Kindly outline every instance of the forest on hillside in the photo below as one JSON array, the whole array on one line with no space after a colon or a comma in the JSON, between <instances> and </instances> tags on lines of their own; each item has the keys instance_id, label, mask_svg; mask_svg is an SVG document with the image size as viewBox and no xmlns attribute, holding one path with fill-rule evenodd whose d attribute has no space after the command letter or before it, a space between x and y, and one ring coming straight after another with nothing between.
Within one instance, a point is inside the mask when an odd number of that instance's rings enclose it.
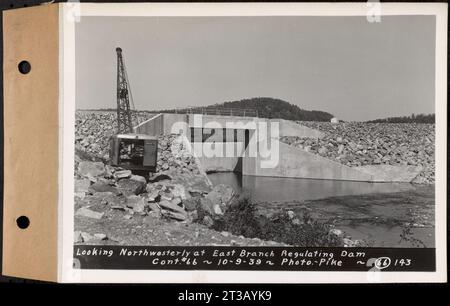
<instances>
[{"instance_id":1,"label":"forest on hillside","mask_svg":"<svg viewBox=\"0 0 450 306\"><path fill-rule=\"evenodd\" d=\"M277 118L298 121L330 121L330 119L334 117L332 114L322 111L312 110L305 110L295 105L283 100L265 97L257 97L255 98L245 99L234 101L230 101L226 102L203 107L194 107L189 109L189 111L194 112L201 109L243 109L257 111L258 117L265 118ZM170 109L168 110L163 110L160 112L167 112L171 113L176 112L183 112L188 109Z\"/></svg>"}]
</instances>

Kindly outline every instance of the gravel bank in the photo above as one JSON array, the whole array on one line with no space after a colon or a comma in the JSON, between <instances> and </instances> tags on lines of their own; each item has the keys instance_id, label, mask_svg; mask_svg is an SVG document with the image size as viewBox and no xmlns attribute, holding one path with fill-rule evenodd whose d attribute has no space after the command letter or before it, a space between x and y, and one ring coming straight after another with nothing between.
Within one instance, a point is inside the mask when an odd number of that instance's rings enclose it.
<instances>
[{"instance_id":1,"label":"gravel bank","mask_svg":"<svg viewBox=\"0 0 450 306\"><path fill-rule=\"evenodd\" d=\"M325 133L324 137L320 139L293 137L281 137L283 142L322 156L351 167L370 165L402 165L423 166L424 170L413 182L425 184L433 184L435 179L435 124L424 124L362 123L357 122L333 124L325 122L297 122L302 125L319 130Z\"/></svg>"}]
</instances>

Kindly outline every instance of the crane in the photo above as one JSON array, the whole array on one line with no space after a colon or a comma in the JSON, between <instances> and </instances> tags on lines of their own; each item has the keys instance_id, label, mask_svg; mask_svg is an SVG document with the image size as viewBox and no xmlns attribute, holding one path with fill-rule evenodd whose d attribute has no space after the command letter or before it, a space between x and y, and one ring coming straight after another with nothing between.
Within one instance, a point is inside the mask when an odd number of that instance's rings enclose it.
<instances>
[{"instance_id":1,"label":"crane","mask_svg":"<svg viewBox=\"0 0 450 306\"><path fill-rule=\"evenodd\" d=\"M129 81L123 57L121 47L116 47L117 59L117 134L110 137L110 147L109 158L110 165L121 167L147 176L149 172L156 172L157 160L158 137L134 133L133 124L133 116L132 112L135 110Z\"/></svg>"},{"instance_id":2,"label":"crane","mask_svg":"<svg viewBox=\"0 0 450 306\"><path fill-rule=\"evenodd\" d=\"M127 74L126 69L124 62L121 48L117 46L116 50L117 56L117 114L118 134L133 133L132 118L130 106L130 96L132 104L133 103L131 95L130 85Z\"/></svg>"}]
</instances>

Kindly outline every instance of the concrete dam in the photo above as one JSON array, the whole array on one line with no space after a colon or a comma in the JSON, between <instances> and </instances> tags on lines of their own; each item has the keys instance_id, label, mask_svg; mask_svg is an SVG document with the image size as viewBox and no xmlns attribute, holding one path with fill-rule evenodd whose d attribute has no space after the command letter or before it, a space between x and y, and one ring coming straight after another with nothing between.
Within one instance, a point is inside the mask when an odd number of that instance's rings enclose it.
<instances>
[{"instance_id":1,"label":"concrete dam","mask_svg":"<svg viewBox=\"0 0 450 306\"><path fill-rule=\"evenodd\" d=\"M371 182L411 182L421 171L420 167L413 167L378 165L374 165L358 167L350 167L300 148L283 143L279 139L285 136L295 136L303 138L323 138L323 132L283 119L271 119L252 117L194 114L160 113L148 120L141 123L133 129L136 133L154 136L169 134L177 134L183 136L186 143L190 146L205 172L236 172L246 176L293 178Z\"/></svg>"}]
</instances>

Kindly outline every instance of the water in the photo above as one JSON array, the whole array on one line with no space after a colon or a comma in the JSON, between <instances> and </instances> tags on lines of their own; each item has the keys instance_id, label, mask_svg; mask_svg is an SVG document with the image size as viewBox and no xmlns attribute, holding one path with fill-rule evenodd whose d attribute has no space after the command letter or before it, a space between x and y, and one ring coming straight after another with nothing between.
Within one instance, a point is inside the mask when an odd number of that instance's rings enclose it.
<instances>
[{"instance_id":1,"label":"water","mask_svg":"<svg viewBox=\"0 0 450 306\"><path fill-rule=\"evenodd\" d=\"M305 208L315 219L324 221L334 219L334 223L337 228L342 230L353 239L360 239L370 242L371 247L416 247L421 246L434 247L434 210L435 202L434 185L417 185L406 183L376 183L345 181L243 176L230 172L214 173L208 175L213 185L226 184L232 186L238 194L244 193L254 202L258 203L259 210L266 213L290 210L299 216ZM404 224L416 224L408 235L421 243L401 239L404 229Z\"/></svg>"},{"instance_id":2,"label":"water","mask_svg":"<svg viewBox=\"0 0 450 306\"><path fill-rule=\"evenodd\" d=\"M255 202L282 202L312 200L337 196L356 195L374 193L389 193L413 190L413 185L408 183L378 183L330 180L304 179L290 178L246 176L231 172L223 172L207 174L213 185L226 184L234 188L236 192L240 194L245 193Z\"/></svg>"}]
</instances>

